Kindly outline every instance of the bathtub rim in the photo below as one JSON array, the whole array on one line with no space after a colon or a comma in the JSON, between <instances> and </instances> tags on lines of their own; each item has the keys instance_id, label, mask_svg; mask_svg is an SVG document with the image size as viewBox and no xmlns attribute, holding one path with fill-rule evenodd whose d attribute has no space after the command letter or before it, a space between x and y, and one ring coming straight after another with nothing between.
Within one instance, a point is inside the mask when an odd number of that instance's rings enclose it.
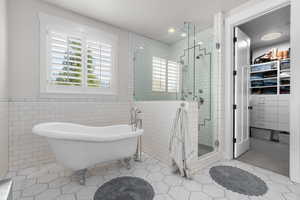
<instances>
[{"instance_id":1,"label":"bathtub rim","mask_svg":"<svg viewBox=\"0 0 300 200\"><path fill-rule=\"evenodd\" d=\"M88 134L81 132L75 132L55 130L51 130L50 131L49 126L61 125L68 125L75 126L83 128L111 128L115 127L124 126L130 127L130 125L126 124L121 124L109 126L88 126L79 124L64 122L48 122L44 123L40 123L36 125L32 128L32 132L37 135L48 138L60 140L84 141L89 142L111 142L120 140L124 140L136 137L143 135L144 131L143 129L137 129L136 131L132 131L128 132L123 131L119 134L114 134L108 137L109 133L104 135L104 136L100 134L98 135L94 135Z\"/></svg>"}]
</instances>

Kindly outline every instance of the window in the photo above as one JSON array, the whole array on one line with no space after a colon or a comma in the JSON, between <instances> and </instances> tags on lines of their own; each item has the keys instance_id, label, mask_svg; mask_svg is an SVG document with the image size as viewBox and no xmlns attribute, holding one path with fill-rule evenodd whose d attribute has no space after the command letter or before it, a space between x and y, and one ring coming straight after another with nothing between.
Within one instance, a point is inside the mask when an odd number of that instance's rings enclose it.
<instances>
[{"instance_id":1,"label":"window","mask_svg":"<svg viewBox=\"0 0 300 200\"><path fill-rule=\"evenodd\" d=\"M157 57L153 57L152 60L152 91L162 92L166 91L166 63L167 63L165 59Z\"/></svg>"},{"instance_id":2,"label":"window","mask_svg":"<svg viewBox=\"0 0 300 200\"><path fill-rule=\"evenodd\" d=\"M174 93L178 92L179 86L179 77L180 79L179 72L179 67L178 63L173 61L167 60L163 58L157 57L153 57L152 60L152 91L157 92L163 92Z\"/></svg>"},{"instance_id":3,"label":"window","mask_svg":"<svg viewBox=\"0 0 300 200\"><path fill-rule=\"evenodd\" d=\"M78 37L74 37L64 34L52 31L50 31L50 44L49 49L50 55L49 62L50 60L49 67L49 75L48 84L54 85L79 86L83 86L83 79L82 81L83 73L83 41Z\"/></svg>"},{"instance_id":4,"label":"window","mask_svg":"<svg viewBox=\"0 0 300 200\"><path fill-rule=\"evenodd\" d=\"M86 59L87 71L87 87L94 87L109 88L111 87L112 71L112 46L108 44L99 43L99 41L87 41L87 47L86 45L87 55Z\"/></svg>"},{"instance_id":5,"label":"window","mask_svg":"<svg viewBox=\"0 0 300 200\"><path fill-rule=\"evenodd\" d=\"M168 92L171 93L175 93L179 91L179 66L177 62L172 61L168 61L168 70L167 68L168 76L167 74L168 80Z\"/></svg>"},{"instance_id":6,"label":"window","mask_svg":"<svg viewBox=\"0 0 300 200\"><path fill-rule=\"evenodd\" d=\"M102 32L91 28L65 21L61 19L42 14L40 14L41 26L41 92L58 93L75 93L108 94L115 94L116 90L115 84L116 76L116 62L115 62L117 38L113 35Z\"/></svg>"}]
</instances>

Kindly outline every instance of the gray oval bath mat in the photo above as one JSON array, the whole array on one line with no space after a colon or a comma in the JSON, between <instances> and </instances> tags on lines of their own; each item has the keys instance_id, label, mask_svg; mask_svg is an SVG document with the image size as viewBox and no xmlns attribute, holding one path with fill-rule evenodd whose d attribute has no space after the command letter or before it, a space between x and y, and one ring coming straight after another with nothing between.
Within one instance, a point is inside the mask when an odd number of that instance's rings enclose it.
<instances>
[{"instance_id":1,"label":"gray oval bath mat","mask_svg":"<svg viewBox=\"0 0 300 200\"><path fill-rule=\"evenodd\" d=\"M112 181L107 182L100 187L96 192L94 196L94 200L151 200L154 198L154 194L155 194L152 186L147 182L143 179L135 177L131 177L125 176L126 177L121 177L110 180Z\"/></svg>"},{"instance_id":2,"label":"gray oval bath mat","mask_svg":"<svg viewBox=\"0 0 300 200\"><path fill-rule=\"evenodd\" d=\"M267 192L268 188L266 184L263 180L256 176L248 172L243 170L236 167L226 166L216 166L211 168L209 172L214 181L216 182L227 189L238 193L250 196L259 196L264 194Z\"/></svg>"}]
</instances>

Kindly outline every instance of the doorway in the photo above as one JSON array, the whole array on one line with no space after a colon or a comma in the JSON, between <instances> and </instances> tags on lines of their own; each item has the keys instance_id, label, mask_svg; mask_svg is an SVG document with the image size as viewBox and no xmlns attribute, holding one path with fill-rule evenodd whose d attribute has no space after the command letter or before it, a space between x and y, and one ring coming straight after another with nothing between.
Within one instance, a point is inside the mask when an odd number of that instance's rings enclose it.
<instances>
[{"instance_id":1,"label":"doorway","mask_svg":"<svg viewBox=\"0 0 300 200\"><path fill-rule=\"evenodd\" d=\"M290 79L292 75L290 71L290 10L290 6L286 6L261 16L234 27L234 58L233 99L234 103L233 110L233 128L234 132L233 141L233 154L235 159L287 176L289 176L289 140L290 136L289 117Z\"/></svg>"}]
</instances>

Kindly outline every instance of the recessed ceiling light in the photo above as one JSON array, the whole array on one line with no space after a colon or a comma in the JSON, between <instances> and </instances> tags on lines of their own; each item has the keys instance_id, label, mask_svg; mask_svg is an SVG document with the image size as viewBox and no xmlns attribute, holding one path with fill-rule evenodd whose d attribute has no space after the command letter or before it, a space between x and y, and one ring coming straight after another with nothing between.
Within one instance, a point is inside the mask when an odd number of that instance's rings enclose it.
<instances>
[{"instance_id":1,"label":"recessed ceiling light","mask_svg":"<svg viewBox=\"0 0 300 200\"><path fill-rule=\"evenodd\" d=\"M181 33L181 37L186 37L188 35L185 33Z\"/></svg>"},{"instance_id":2,"label":"recessed ceiling light","mask_svg":"<svg viewBox=\"0 0 300 200\"><path fill-rule=\"evenodd\" d=\"M168 31L168 33L174 33L176 31L175 28L169 28Z\"/></svg>"},{"instance_id":3,"label":"recessed ceiling light","mask_svg":"<svg viewBox=\"0 0 300 200\"><path fill-rule=\"evenodd\" d=\"M271 32L273 33L269 33L262 36L261 39L263 41L268 41L277 39L281 37L282 35L282 33L276 32Z\"/></svg>"}]
</instances>

